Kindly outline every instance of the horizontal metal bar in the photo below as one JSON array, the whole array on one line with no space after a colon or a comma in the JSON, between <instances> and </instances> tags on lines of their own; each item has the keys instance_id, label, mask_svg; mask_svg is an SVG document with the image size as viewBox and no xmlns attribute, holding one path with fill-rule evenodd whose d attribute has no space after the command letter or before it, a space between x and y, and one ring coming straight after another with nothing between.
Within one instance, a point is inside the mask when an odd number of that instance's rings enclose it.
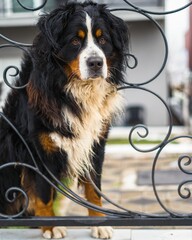
<instances>
[{"instance_id":1,"label":"horizontal metal bar","mask_svg":"<svg viewBox=\"0 0 192 240\"><path fill-rule=\"evenodd\" d=\"M136 227L143 226L192 226L192 218L183 218L161 217L156 218L144 217L124 218L106 217L33 217L29 218L6 219L0 219L0 226L2 227L15 226L27 226L31 227L48 226L77 226L75 227L82 226L118 226L125 226L129 227L136 226Z\"/></svg>"}]
</instances>

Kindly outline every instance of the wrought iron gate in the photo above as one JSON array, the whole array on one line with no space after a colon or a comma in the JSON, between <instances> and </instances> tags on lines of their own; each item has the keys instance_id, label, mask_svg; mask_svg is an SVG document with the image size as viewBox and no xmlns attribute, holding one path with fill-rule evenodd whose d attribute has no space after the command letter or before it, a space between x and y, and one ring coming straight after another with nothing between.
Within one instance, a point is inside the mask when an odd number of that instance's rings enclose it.
<instances>
[{"instance_id":1,"label":"wrought iron gate","mask_svg":"<svg viewBox=\"0 0 192 240\"><path fill-rule=\"evenodd\" d=\"M172 114L166 102L159 95L147 88L147 84L155 80L162 72L165 68L168 56L168 46L166 38L160 25L154 19L151 15L161 15L172 14L190 6L192 2L189 3L181 8L166 12L154 12L140 8L132 3L131 1L123 0L127 5L126 8L111 9L112 12L119 11L135 12L142 15L152 22L159 31L162 37L164 43L165 51L164 59L162 65L156 74L150 79L142 83L133 84L133 83L124 82L124 86L118 89L120 91L127 89L133 89L145 91L151 94L161 101L168 113L169 121L168 131L163 141L154 148L145 150L140 149L134 144L132 136L135 131L140 129L144 130L145 134L138 133L139 137L144 138L148 137L148 128L143 125L137 125L132 128L129 135L129 140L131 145L136 151L143 152L152 152L156 151L155 157L153 161L151 172L152 176L152 187L158 203L165 212L162 214L149 214L141 212L135 212L118 205L98 190L96 186L95 187L96 191L111 204L117 207L119 210L101 208L90 203L83 199L68 188L47 170L54 181L57 185L49 180L46 176L41 173L31 152L30 149L25 140L11 122L6 117L3 113L0 113L1 118L9 124L18 136L25 146L29 154L33 160L34 166L20 163L11 163L0 166L0 171L2 171L6 168L15 165L29 168L37 173L48 182L58 191L75 202L85 207L94 209L103 213L106 214L106 217L56 217L52 218L38 217L23 217L22 215L28 207L28 197L25 192L21 189L13 187L6 192L6 197L9 202L16 200L14 199L9 199L8 192L19 192L26 198L26 205L20 212L15 215L9 216L0 213L0 226L31 226L35 227L40 226L51 226L55 225L60 226L105 226L109 225L114 226L192 226L192 213L186 214L169 210L160 199L156 184L155 176L156 172L156 166L161 153L167 145L176 140L182 138L192 139L192 136L177 136L172 138ZM0 45L0 49L11 47L18 48L27 53L29 53L27 49L31 45L18 42L7 38L6 36L0 35L0 38L4 40L6 43ZM177 161L180 171L188 175L192 176L192 171L187 170L185 167L192 165L192 159L190 155L186 154L179 157ZM192 179L181 182L178 187L178 194L181 199L189 199L191 196L191 191L187 185L192 183ZM16 76L20 73L16 66L8 66L3 72L4 82L11 88L19 90L27 86L14 87L8 82L8 74L10 69L14 69L16 71L14 76ZM36 8L28 8L22 4L20 0L16 2L25 9L31 11L36 11L46 6L47 0L43 1L42 5ZM127 55L134 60L134 64L126 67L130 68L137 68L137 58L131 54Z\"/></svg>"}]
</instances>

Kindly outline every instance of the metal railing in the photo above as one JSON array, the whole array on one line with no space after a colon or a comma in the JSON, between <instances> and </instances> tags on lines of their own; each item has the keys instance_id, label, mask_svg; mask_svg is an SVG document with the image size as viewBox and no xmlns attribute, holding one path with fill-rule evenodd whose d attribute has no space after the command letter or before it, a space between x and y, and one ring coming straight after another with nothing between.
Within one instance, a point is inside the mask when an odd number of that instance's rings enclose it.
<instances>
[{"instance_id":1,"label":"metal railing","mask_svg":"<svg viewBox=\"0 0 192 240\"><path fill-rule=\"evenodd\" d=\"M8 163L0 166L0 171L4 171L6 168L15 166L28 168L35 172L39 175L59 192L78 204L83 206L106 214L105 217L61 217L23 217L23 214L27 209L29 201L27 194L22 189L14 187L9 188L5 194L7 201L10 202L16 201L13 193L11 200L9 193L19 192L25 199L25 205L21 211L14 215L7 215L0 213L0 226L31 226L35 227L40 226L96 226L105 226L109 225L116 226L191 226L192 213L183 213L170 210L165 206L160 197L157 189L155 177L156 171L156 166L160 155L166 146L175 140L183 138L192 139L192 136L178 136L172 137L172 114L166 102L159 95L147 88L148 84L157 79L164 69L166 65L168 56L168 46L166 37L160 25L155 21L151 15L160 15L171 14L182 10L190 6L192 2L189 3L181 8L166 12L153 12L138 7L130 1L126 0L122 0L127 4L127 8L110 9L112 12L119 11L135 12L142 15L152 22L160 32L164 43L165 53L163 62L156 74L145 82L135 84L134 82L123 82L124 85L117 90L122 91L128 89L134 89L148 92L161 101L168 113L169 119L169 124L167 133L161 143L154 147L146 150L141 149L137 146L135 144L132 137L136 130L139 137L143 138L147 138L149 131L146 125L137 125L132 128L129 135L129 141L131 145L136 151L143 152L156 152L153 161L151 172L151 180L154 193L158 203L165 212L162 214L150 214L142 212L138 212L132 211L121 206L116 203L103 194L95 185L89 176L87 176L94 186L95 190L108 202L117 208L118 210L102 208L92 204L82 198L71 190L52 174L45 164L42 164L53 181L51 181L39 170L38 165L27 143L16 128L3 113L0 113L1 118L9 124L12 129L18 136L23 143L32 159L33 165L15 162ZM29 55L28 49L31 45L18 42L7 38L6 36L0 35L0 38L4 40L6 43L0 45L0 49L4 48L13 47L20 49ZM192 159L190 155L186 154L178 157L177 161L180 171L188 175L192 175L192 171L190 171L185 168L192 164ZM191 190L187 185L192 183L192 177L191 180L187 180L180 183L178 187L178 194L181 199L189 199L191 196ZM16 71L14 75L16 77L19 73L19 69L15 66L8 66L4 71L3 75L5 83L11 88L19 90L25 88L27 85L16 87L9 83L8 78L9 70L13 69ZM137 58L132 54L127 54L135 63L131 65L127 64L128 68L137 68ZM18 0L16 1L24 8L30 11L35 11L44 7L47 1L45 0L41 6L33 9L28 9ZM144 134L138 131L142 129Z\"/></svg>"}]
</instances>

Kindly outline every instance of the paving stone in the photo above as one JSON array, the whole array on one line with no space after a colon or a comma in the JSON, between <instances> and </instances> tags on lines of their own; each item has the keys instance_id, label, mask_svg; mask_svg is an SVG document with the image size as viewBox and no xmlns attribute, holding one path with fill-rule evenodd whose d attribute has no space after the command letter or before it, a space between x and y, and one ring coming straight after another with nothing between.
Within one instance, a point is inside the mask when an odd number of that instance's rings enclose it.
<instances>
[{"instance_id":1,"label":"paving stone","mask_svg":"<svg viewBox=\"0 0 192 240\"><path fill-rule=\"evenodd\" d=\"M148 198L140 198L136 200L129 201L131 204L133 202L135 204L146 205L150 205L154 203L156 203L156 201Z\"/></svg>"},{"instance_id":2,"label":"paving stone","mask_svg":"<svg viewBox=\"0 0 192 240\"><path fill-rule=\"evenodd\" d=\"M178 170L157 170L155 173L155 179L156 185L176 185L182 183L182 182L187 180L191 180L191 176L189 175L187 175ZM152 184L151 175L151 171L138 171L137 176L137 185L150 185Z\"/></svg>"}]
</instances>

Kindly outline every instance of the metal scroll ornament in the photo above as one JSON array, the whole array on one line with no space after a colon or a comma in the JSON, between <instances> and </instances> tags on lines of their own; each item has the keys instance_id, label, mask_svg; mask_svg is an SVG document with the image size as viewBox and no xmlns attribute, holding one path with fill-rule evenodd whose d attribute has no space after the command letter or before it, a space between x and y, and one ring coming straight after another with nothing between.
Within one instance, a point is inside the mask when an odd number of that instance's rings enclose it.
<instances>
[{"instance_id":1,"label":"metal scroll ornament","mask_svg":"<svg viewBox=\"0 0 192 240\"><path fill-rule=\"evenodd\" d=\"M119 205L100 192L100 191L94 184L89 175L87 177L89 178L96 190L104 199L117 208L118 210L102 208L88 202L72 191L54 176L50 170L43 164L49 176L49 179L39 170L38 165L28 145L25 140L16 128L15 129L14 123L10 122L3 113L0 113L0 117L10 125L12 129L18 136L23 143L32 159L33 165L29 165L21 163L13 162L6 164L0 166L0 171L2 171L6 168L16 167L20 168L23 167L28 168L39 174L43 178L58 191L75 202L85 207L90 208L103 213L107 215L122 218L146 217L157 218L162 217L166 218L172 216L176 217L191 216L191 214L184 215L179 213L176 213L168 209L162 202L157 191L155 179L156 167L159 156L167 144L179 138L192 138L191 136L180 136L170 140L170 138L172 131L172 117L170 109L164 100L157 94L143 86L157 79L164 69L166 65L168 56L168 44L164 33L161 27L155 19L150 15L158 15L173 14L190 6L192 1L181 8L166 12L154 12L146 10L137 6L130 1L126 0L122 0L127 4L127 8L119 8L111 9L112 12L121 11L134 12L140 14L153 23L160 33L164 46L164 58L162 64L156 74L142 83L123 82L123 86L118 89L118 91L123 91L133 89L139 91L145 91L157 98L163 105L168 112L169 120L169 127L166 135L160 144L151 149L144 150L137 147L132 140L133 133L137 130L137 135L141 138L147 138L149 131L147 126L143 125L137 125L132 128L129 135L129 140L131 145L136 151L143 152L150 152L157 151L152 165L152 184L156 198L159 204L166 213L161 215L143 213L139 212L134 212ZM19 213L9 216L0 213L0 218L16 218L21 217L28 207L29 200L27 195L23 190L13 186L5 192L5 197L10 203L15 201L18 193L24 197L25 201L25 206ZM0 37L5 43L0 45L0 49L7 48L18 48L26 54L30 54L28 50L32 45L14 41L1 34ZM4 71L3 75L4 81L9 87L18 90L25 88L27 86L13 86L8 79L10 77L16 77L20 74L18 66L8 66ZM187 170L184 168L192 164L191 156L185 155L178 158L178 168L184 173L188 175L192 175L192 171ZM178 194L183 199L187 199L191 197L191 189L186 185L192 182L192 181L183 181L178 187ZM134 54L126 53L127 59L127 68L133 69L137 67L138 62L137 58ZM30 8L25 6L25 1L17 0L19 5L26 10L35 11L42 9L46 5L47 0L42 1L41 5L35 8ZM14 70L14 73L9 74L10 70ZM145 132L141 134L141 128ZM134 63L130 64L130 59ZM39 158L41 160L40 155Z\"/></svg>"}]
</instances>

